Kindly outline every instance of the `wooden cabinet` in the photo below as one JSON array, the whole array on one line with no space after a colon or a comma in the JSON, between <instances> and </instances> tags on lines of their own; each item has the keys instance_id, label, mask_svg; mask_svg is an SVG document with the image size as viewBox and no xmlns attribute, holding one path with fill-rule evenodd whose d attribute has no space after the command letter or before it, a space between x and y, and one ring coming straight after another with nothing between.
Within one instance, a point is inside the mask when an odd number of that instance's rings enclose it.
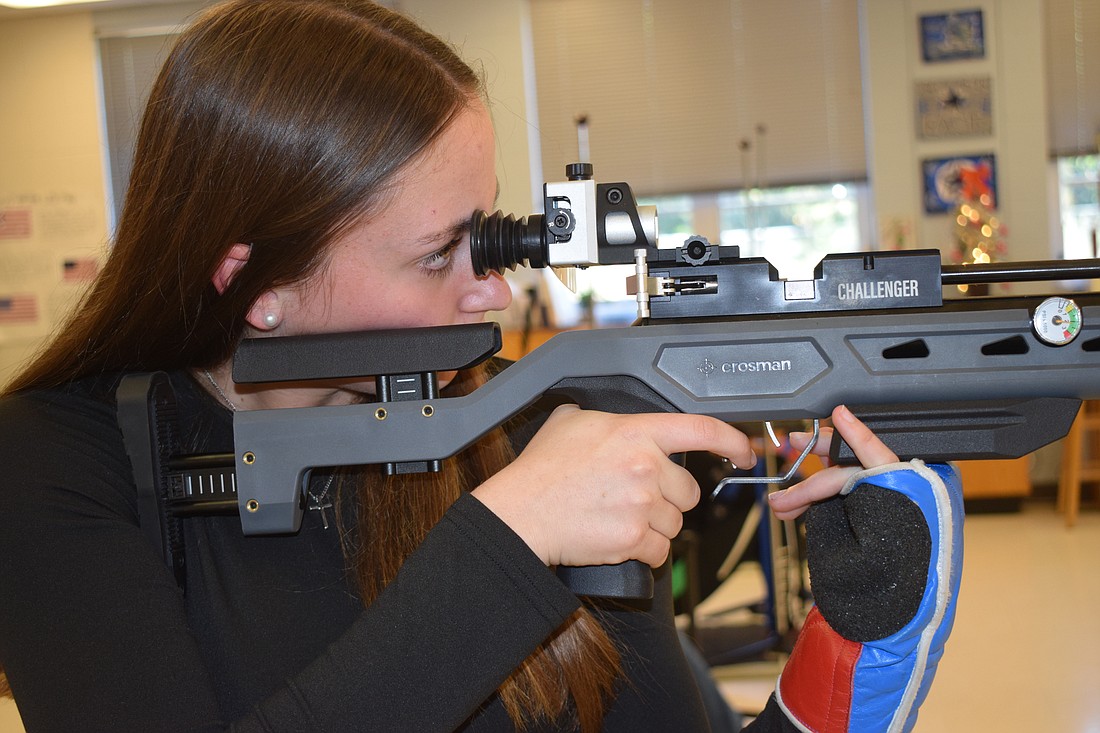
<instances>
[{"instance_id":1,"label":"wooden cabinet","mask_svg":"<svg viewBox=\"0 0 1100 733\"><path fill-rule=\"evenodd\" d=\"M1030 467L1030 458L1026 456L1017 459L961 461L957 463L961 475L964 497L968 499L984 499L1021 498L1029 496L1031 492Z\"/></svg>"},{"instance_id":2,"label":"wooden cabinet","mask_svg":"<svg viewBox=\"0 0 1100 733\"><path fill-rule=\"evenodd\" d=\"M524 338L522 332L511 330L503 330L502 335L502 349L498 354L503 358L514 360L521 358L526 353L530 352L549 339L562 331L557 329L535 329L530 332L527 337L526 349L524 349Z\"/></svg>"}]
</instances>

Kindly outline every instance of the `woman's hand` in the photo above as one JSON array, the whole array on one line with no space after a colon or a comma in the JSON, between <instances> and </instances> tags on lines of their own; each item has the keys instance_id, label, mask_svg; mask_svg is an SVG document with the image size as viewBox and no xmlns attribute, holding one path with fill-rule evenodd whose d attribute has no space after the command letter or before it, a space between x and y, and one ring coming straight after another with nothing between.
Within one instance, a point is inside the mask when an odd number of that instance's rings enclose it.
<instances>
[{"instance_id":1,"label":"woman's hand","mask_svg":"<svg viewBox=\"0 0 1100 733\"><path fill-rule=\"evenodd\" d=\"M772 510L779 519L788 520L799 516L815 502L836 495L843 487L851 476L864 468L871 468L897 462L898 457L844 406L838 406L832 413L833 428L823 428L812 452L827 461L833 430L838 430L851 447L862 466L834 466L818 472L791 488L770 493L768 497ZM812 437L807 433L792 433L789 437L793 449L801 452Z\"/></svg>"},{"instance_id":2,"label":"woman's hand","mask_svg":"<svg viewBox=\"0 0 1100 733\"><path fill-rule=\"evenodd\" d=\"M513 529L546 564L575 566L614 564L633 558L657 567L667 558L671 540L681 530L684 513L699 501L700 488L689 472L668 458L671 454L689 451L708 451L727 458L738 467L749 468L757 462L745 434L712 417L674 413L623 415L583 410L571 404L558 407L515 461L471 493Z\"/></svg>"}]
</instances>

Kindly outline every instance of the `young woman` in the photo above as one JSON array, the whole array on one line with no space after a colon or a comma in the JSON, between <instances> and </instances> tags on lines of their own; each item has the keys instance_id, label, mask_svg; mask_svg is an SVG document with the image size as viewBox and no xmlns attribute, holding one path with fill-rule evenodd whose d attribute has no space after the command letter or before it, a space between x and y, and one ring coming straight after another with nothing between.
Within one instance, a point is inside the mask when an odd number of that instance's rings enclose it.
<instances>
[{"instance_id":1,"label":"young woman","mask_svg":"<svg viewBox=\"0 0 1100 733\"><path fill-rule=\"evenodd\" d=\"M666 577L660 569L655 600L635 607L582 602L556 579L549 566L607 564L634 558L660 568L700 487L666 456L688 450L710 450L744 467L755 462L745 435L713 419L683 415L610 415L567 406L531 418L524 431L497 430L433 474L386 477L374 466L315 472L308 492L335 506L335 517L312 511L294 536L244 537L236 516L186 519L186 594L139 529L133 474L116 419L114 391L124 374L164 369L171 374L186 450L197 453L232 451L232 413L240 410L346 404L372 399L373 382L241 386L230 379L234 347L245 337L468 323L509 305L509 289L499 276L475 277L469 261L467 222L475 209L491 210L496 192L493 133L479 78L447 46L399 15L363 0L236 0L205 12L183 35L156 82L144 117L123 216L105 268L68 324L10 385L0 407L0 660L28 730L194 731L217 730L702 730L705 726L697 690L678 647ZM838 490L853 470L838 467L776 497L773 508L788 517ZM896 458L860 424L839 411L837 423L868 467ZM445 378L451 393L469 392L488 376L476 369Z\"/></svg>"}]
</instances>

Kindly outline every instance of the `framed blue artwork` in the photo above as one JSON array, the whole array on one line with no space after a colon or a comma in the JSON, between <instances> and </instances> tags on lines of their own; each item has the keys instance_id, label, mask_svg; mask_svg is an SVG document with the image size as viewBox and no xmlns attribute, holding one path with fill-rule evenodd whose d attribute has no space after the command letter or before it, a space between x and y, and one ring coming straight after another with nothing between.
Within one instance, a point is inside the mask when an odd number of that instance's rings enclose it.
<instances>
[{"instance_id":1,"label":"framed blue artwork","mask_svg":"<svg viewBox=\"0 0 1100 733\"><path fill-rule=\"evenodd\" d=\"M994 154L958 156L923 160L921 164L923 183L924 211L930 214L945 213L968 201L980 202L988 209L996 208L996 164Z\"/></svg>"},{"instance_id":2,"label":"framed blue artwork","mask_svg":"<svg viewBox=\"0 0 1100 733\"><path fill-rule=\"evenodd\" d=\"M925 15L920 17L921 48L923 60L930 63L966 59L976 59L985 57L985 48L983 15L980 9Z\"/></svg>"}]
</instances>

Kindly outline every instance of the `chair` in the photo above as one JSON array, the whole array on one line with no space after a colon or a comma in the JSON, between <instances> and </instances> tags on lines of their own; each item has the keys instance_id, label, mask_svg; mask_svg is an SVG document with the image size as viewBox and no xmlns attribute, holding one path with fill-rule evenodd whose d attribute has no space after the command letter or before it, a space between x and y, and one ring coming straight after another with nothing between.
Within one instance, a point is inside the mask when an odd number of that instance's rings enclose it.
<instances>
[{"instance_id":1,"label":"chair","mask_svg":"<svg viewBox=\"0 0 1100 733\"><path fill-rule=\"evenodd\" d=\"M1078 415L1064 440L1057 498L1058 509L1064 513L1066 526L1071 527L1076 524L1080 508L1082 488L1085 484L1100 483L1100 401L1088 400L1083 402Z\"/></svg>"}]
</instances>

